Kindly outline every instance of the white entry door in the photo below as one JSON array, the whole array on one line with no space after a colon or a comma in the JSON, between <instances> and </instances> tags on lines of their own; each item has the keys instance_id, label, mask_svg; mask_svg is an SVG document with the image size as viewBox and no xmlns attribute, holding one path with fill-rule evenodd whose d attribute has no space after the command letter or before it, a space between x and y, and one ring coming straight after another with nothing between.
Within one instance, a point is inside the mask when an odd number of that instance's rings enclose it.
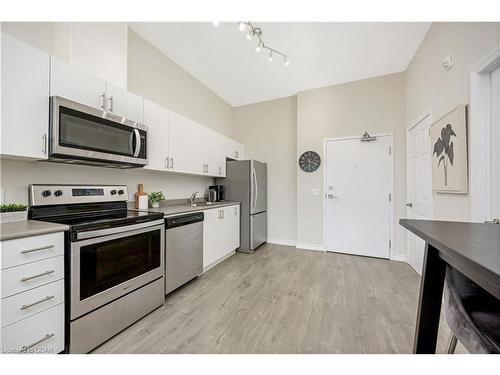
<instances>
[{"instance_id":1,"label":"white entry door","mask_svg":"<svg viewBox=\"0 0 500 375\"><path fill-rule=\"evenodd\" d=\"M361 142L359 138L344 139L327 141L326 148L326 251L331 251L359 255L386 258L390 257L390 244L391 208L390 195L392 191L392 168L391 141L390 136L378 136L375 141Z\"/></svg>"},{"instance_id":2,"label":"white entry door","mask_svg":"<svg viewBox=\"0 0 500 375\"><path fill-rule=\"evenodd\" d=\"M408 134L408 162L407 213L407 218L418 219L431 219L432 215L432 190L431 148L429 132L430 124L430 115L428 115L411 129ZM425 242L407 230L408 262L420 275L422 271Z\"/></svg>"}]
</instances>

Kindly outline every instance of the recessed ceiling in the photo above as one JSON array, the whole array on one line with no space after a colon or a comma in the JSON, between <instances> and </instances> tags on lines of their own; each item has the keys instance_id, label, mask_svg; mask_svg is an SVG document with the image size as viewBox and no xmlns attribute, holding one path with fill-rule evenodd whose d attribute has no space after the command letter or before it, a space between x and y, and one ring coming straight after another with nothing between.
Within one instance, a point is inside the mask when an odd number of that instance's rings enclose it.
<instances>
[{"instance_id":1,"label":"recessed ceiling","mask_svg":"<svg viewBox=\"0 0 500 375\"><path fill-rule=\"evenodd\" d=\"M257 40L247 40L244 32L239 31L236 22L221 22L218 27L209 22L146 22L129 24L131 28L154 45L203 84L233 106L237 106L290 96L306 90L398 72L405 71L428 30L430 23L313 23L252 22L263 30L263 42L289 55L290 65L286 67L277 55L270 63L265 52L256 53Z\"/></svg>"}]
</instances>

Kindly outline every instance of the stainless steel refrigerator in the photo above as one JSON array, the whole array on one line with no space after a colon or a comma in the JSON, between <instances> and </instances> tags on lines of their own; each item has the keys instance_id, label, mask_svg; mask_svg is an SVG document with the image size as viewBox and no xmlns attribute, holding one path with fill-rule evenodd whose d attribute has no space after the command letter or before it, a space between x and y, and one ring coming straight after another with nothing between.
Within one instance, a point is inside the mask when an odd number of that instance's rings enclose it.
<instances>
[{"instance_id":1,"label":"stainless steel refrigerator","mask_svg":"<svg viewBox=\"0 0 500 375\"><path fill-rule=\"evenodd\" d=\"M241 161L227 161L226 178L218 180L224 187L225 200L241 201L240 220L240 247L237 251L249 253L252 252L259 246L267 241L267 164L252 160L245 160Z\"/></svg>"}]
</instances>

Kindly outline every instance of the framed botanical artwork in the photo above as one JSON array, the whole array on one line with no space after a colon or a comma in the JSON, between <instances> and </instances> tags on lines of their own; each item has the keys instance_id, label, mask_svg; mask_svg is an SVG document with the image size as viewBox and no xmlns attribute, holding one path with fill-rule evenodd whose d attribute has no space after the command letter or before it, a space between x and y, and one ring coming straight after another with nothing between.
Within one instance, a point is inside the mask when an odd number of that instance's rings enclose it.
<instances>
[{"instance_id":1,"label":"framed botanical artwork","mask_svg":"<svg viewBox=\"0 0 500 375\"><path fill-rule=\"evenodd\" d=\"M453 193L464 194L468 193L468 166L467 143L466 109L465 105L460 105L432 124L430 128L430 133L432 149L432 183L433 191L440 193Z\"/></svg>"}]
</instances>

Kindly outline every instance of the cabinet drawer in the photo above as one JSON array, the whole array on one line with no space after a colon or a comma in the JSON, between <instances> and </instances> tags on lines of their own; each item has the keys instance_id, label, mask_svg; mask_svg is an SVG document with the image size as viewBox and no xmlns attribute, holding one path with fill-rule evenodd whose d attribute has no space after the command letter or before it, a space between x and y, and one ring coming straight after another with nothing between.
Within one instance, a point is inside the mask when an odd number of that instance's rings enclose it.
<instances>
[{"instance_id":1,"label":"cabinet drawer","mask_svg":"<svg viewBox=\"0 0 500 375\"><path fill-rule=\"evenodd\" d=\"M64 302L64 280L60 280L37 288L6 298L1 301L2 327L4 327L60 304Z\"/></svg>"},{"instance_id":2,"label":"cabinet drawer","mask_svg":"<svg viewBox=\"0 0 500 375\"><path fill-rule=\"evenodd\" d=\"M59 280L64 278L64 256L60 256L51 258L7 269L1 270L1 297L3 298L22 292Z\"/></svg>"},{"instance_id":3,"label":"cabinet drawer","mask_svg":"<svg viewBox=\"0 0 500 375\"><path fill-rule=\"evenodd\" d=\"M61 352L64 348L64 303L63 303L18 322L1 329L2 343L2 353L26 353L49 354L55 354Z\"/></svg>"},{"instance_id":4,"label":"cabinet drawer","mask_svg":"<svg viewBox=\"0 0 500 375\"><path fill-rule=\"evenodd\" d=\"M2 241L1 262L2 269L37 261L64 254L64 233L60 232L37 236L23 238L5 241Z\"/></svg>"}]
</instances>

